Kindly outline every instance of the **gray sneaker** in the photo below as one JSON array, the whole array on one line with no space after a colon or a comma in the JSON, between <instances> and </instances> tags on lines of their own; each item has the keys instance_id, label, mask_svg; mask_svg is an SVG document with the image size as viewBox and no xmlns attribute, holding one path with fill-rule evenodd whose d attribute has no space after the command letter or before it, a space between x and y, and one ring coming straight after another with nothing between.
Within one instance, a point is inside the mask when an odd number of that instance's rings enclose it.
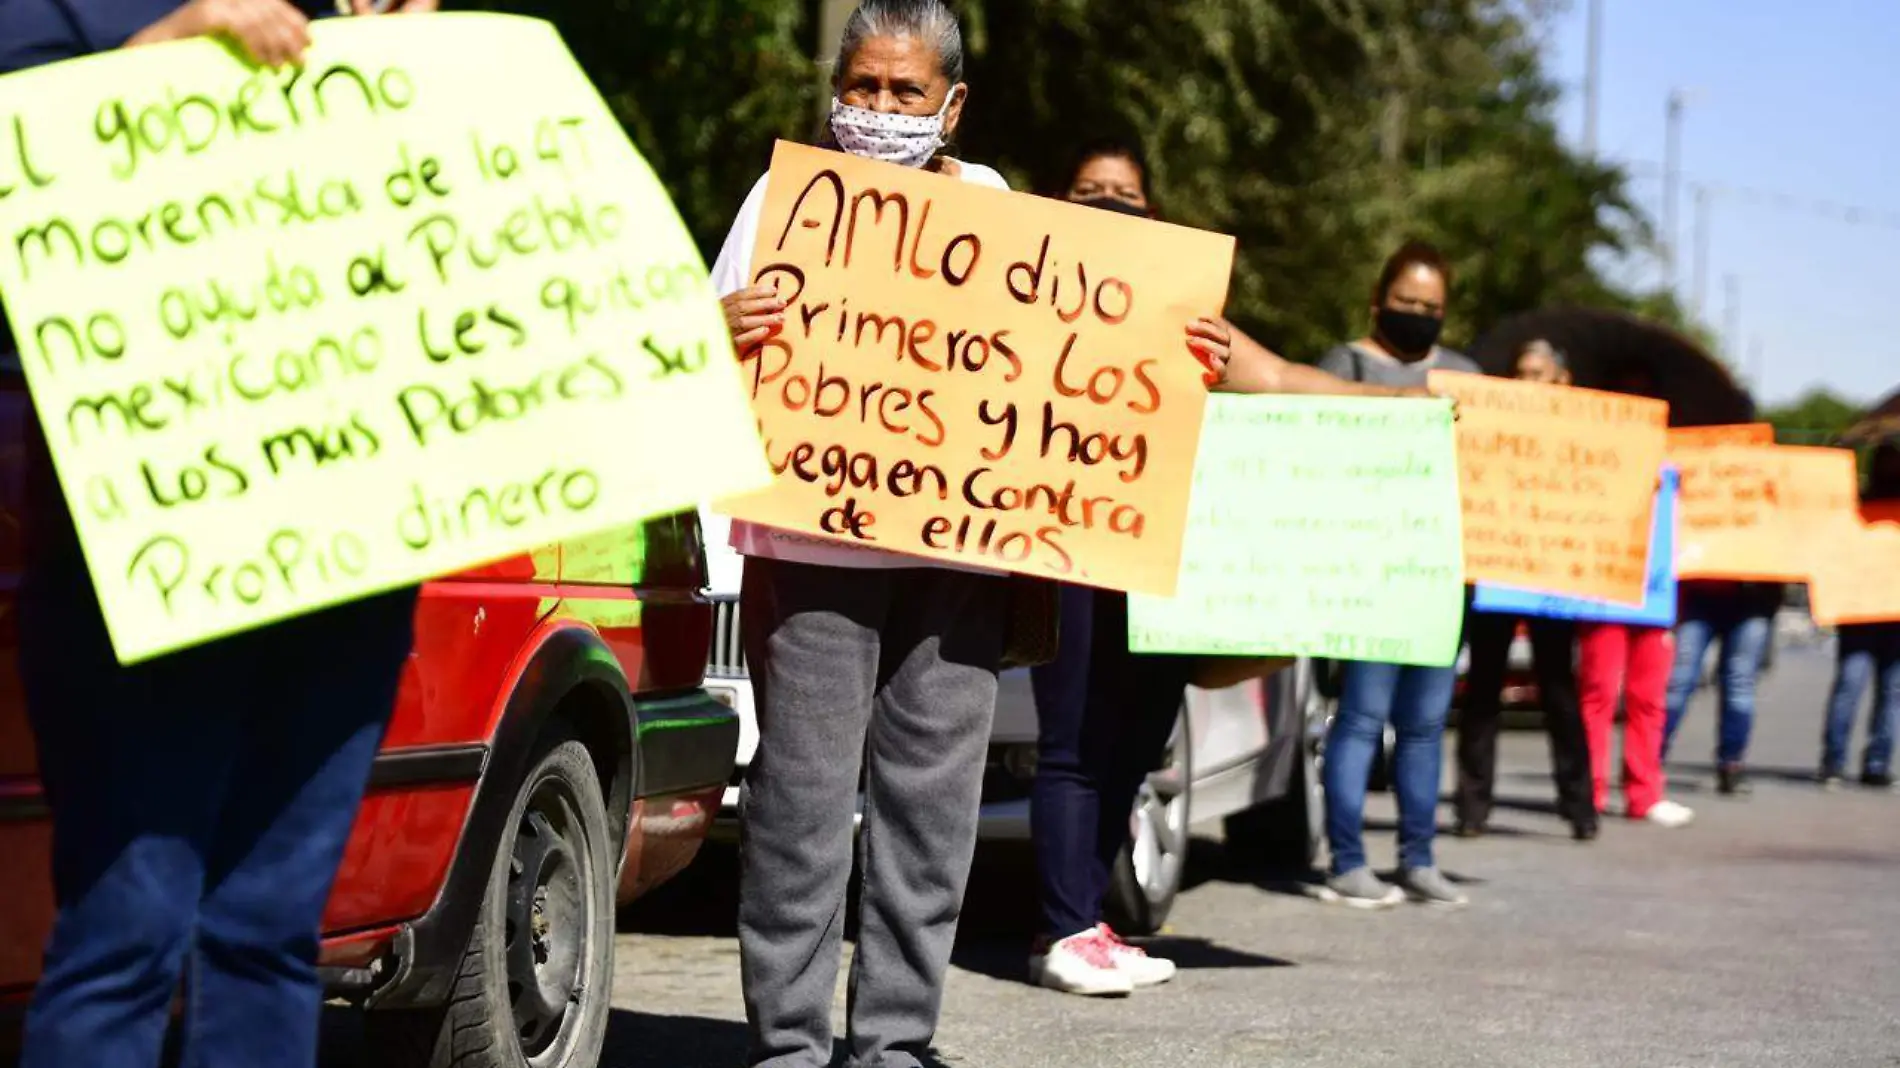
<instances>
[{"instance_id":1,"label":"gray sneaker","mask_svg":"<svg viewBox=\"0 0 1900 1068\"><path fill-rule=\"evenodd\" d=\"M1450 907L1461 907L1469 904L1469 898L1437 869L1433 868L1408 869L1401 872L1399 882L1404 891L1412 900L1422 903Z\"/></svg>"},{"instance_id":2,"label":"gray sneaker","mask_svg":"<svg viewBox=\"0 0 1900 1068\"><path fill-rule=\"evenodd\" d=\"M1393 907L1403 901L1404 893L1397 887L1387 884L1374 875L1369 867L1361 867L1330 878L1313 891L1318 900L1360 909L1385 909Z\"/></svg>"}]
</instances>

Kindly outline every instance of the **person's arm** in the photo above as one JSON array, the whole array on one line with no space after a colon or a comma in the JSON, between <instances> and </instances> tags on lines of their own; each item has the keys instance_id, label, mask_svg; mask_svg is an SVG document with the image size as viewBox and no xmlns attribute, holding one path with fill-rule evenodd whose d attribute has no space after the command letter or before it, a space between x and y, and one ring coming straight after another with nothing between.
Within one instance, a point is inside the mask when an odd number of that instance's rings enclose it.
<instances>
[{"instance_id":1,"label":"person's arm","mask_svg":"<svg viewBox=\"0 0 1900 1068\"><path fill-rule=\"evenodd\" d=\"M309 46L308 17L285 0L190 0L133 35L124 43L127 48L204 36L221 36L232 40L259 63L272 68L297 62Z\"/></svg>"},{"instance_id":2,"label":"person's arm","mask_svg":"<svg viewBox=\"0 0 1900 1068\"><path fill-rule=\"evenodd\" d=\"M1433 395L1426 387L1402 387L1346 380L1319 368L1286 360L1235 328L1231 328L1231 351L1224 380L1215 387L1216 391L1249 394L1293 394L1392 397L1429 397Z\"/></svg>"}]
</instances>

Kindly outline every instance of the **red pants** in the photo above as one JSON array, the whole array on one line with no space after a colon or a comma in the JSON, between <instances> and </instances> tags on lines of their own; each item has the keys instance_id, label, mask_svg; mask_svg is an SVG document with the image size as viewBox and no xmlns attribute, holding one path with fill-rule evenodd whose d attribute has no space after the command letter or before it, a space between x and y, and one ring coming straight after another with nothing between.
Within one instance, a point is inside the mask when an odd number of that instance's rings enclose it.
<instances>
[{"instance_id":1,"label":"red pants","mask_svg":"<svg viewBox=\"0 0 1900 1068\"><path fill-rule=\"evenodd\" d=\"M1595 806L1600 813L1608 801L1613 725L1620 695L1625 709L1624 774L1629 817L1640 818L1663 797L1662 744L1666 719L1665 692L1673 660L1672 633L1663 628L1588 623L1579 625L1579 702L1590 751Z\"/></svg>"}]
</instances>

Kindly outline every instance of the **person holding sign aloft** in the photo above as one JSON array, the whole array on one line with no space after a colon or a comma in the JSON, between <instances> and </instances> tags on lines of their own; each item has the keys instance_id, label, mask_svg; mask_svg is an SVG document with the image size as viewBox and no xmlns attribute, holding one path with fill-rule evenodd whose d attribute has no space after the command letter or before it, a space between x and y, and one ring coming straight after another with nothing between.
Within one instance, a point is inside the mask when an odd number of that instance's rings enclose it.
<instances>
[{"instance_id":1,"label":"person holding sign aloft","mask_svg":"<svg viewBox=\"0 0 1900 1068\"><path fill-rule=\"evenodd\" d=\"M1172 979L1176 966L1124 942L1102 919L1113 868L1131 833L1128 815L1144 778L1160 763L1189 685L1230 685L1196 678L1206 657L1132 654L1128 641L1128 597L1125 593L1064 584L1060 596L1060 646L1055 660L1031 670L1039 724L1037 769L1032 790L1031 820L1042 924L1029 961L1032 981L1050 989L1088 996L1116 996ZM1429 396L1423 386L1400 387L1348 382L1314 368L1289 362L1235 330L1229 362L1209 386L1224 392L1400 396ZM1074 203L1144 218L1156 217L1145 159L1132 144L1105 139L1083 146L1062 196Z\"/></svg>"},{"instance_id":2,"label":"person holding sign aloft","mask_svg":"<svg viewBox=\"0 0 1900 1068\"><path fill-rule=\"evenodd\" d=\"M1502 708L1501 699L1510 650L1521 618L1517 614L1473 611L1466 616L1466 638L1470 655L1465 694L1458 730L1457 835L1476 838L1487 832L1493 799ZM1576 669L1577 628L1570 620L1532 617L1522 620L1528 628L1543 715L1549 739L1559 814L1571 825L1574 839L1585 842L1598 837L1600 805L1591 801L1590 756L1578 700ZM1517 379L1552 385L1570 385L1571 376L1564 353L1539 338L1521 347L1514 370Z\"/></svg>"},{"instance_id":3,"label":"person holding sign aloft","mask_svg":"<svg viewBox=\"0 0 1900 1068\"><path fill-rule=\"evenodd\" d=\"M313 1065L322 992L316 970L319 921L410 650L414 590L381 595L124 668L116 657L39 427L28 426L26 573L21 595L21 671L54 827L53 864L58 915L24 1027L23 1068L145 1068L158 1064L174 997L185 979L184 1058L195 1065ZM308 43L308 20L334 12L333 0L190 0L7 0L0 4L0 74L109 50L201 36L224 37L254 61L274 67L298 61ZM0 324L0 361L16 361L11 332ZM436 0L405 0L402 11L433 10Z\"/></svg>"},{"instance_id":4,"label":"person holding sign aloft","mask_svg":"<svg viewBox=\"0 0 1900 1068\"><path fill-rule=\"evenodd\" d=\"M1348 660L1341 667L1339 706L1327 737L1324 771L1327 835L1331 860L1330 878L1315 892L1323 900L1359 908L1389 908L1409 896L1427 904L1463 906L1468 897L1436 868L1433 856L1444 728L1456 679L1456 667L1435 668ZM1464 356L1438 345L1447 306L1450 270L1440 252L1425 243L1413 242L1403 246L1387 260L1372 294L1373 333L1330 350L1318 367L1343 378L1395 385L1423 386L1432 369L1479 373L1479 366ZM1388 720L1395 727L1396 745L1392 775L1399 808L1400 887L1390 886L1371 872L1363 841L1363 814L1372 763Z\"/></svg>"},{"instance_id":5,"label":"person holding sign aloft","mask_svg":"<svg viewBox=\"0 0 1900 1068\"><path fill-rule=\"evenodd\" d=\"M759 743L741 789L740 965L750 1033L749 1065L814 1068L832 1063L831 1019L853 852L853 817L862 781L862 915L852 968L847 1040L851 1064L871 1068L917 1068L931 1044L975 841L984 765L1016 580L987 570L735 520L733 546L745 557L740 613L759 720ZM939 0L865 0L847 20L834 77L835 100L821 146L995 188L1006 187L994 170L941 155L968 99L958 18ZM741 359L756 359L780 332L809 331L809 320L787 327L787 301L768 286L749 285L769 191L762 179L741 209L712 271ZM1206 320L1185 327L1191 353L1216 377L1227 363L1229 330ZM974 296L954 290L937 298L945 312L980 308Z\"/></svg>"}]
</instances>

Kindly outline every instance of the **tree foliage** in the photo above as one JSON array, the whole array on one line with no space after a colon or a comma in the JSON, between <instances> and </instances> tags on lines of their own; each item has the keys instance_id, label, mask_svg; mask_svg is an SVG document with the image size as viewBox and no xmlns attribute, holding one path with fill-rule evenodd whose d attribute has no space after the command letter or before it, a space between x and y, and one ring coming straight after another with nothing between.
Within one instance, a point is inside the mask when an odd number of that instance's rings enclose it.
<instances>
[{"instance_id":1,"label":"tree foliage","mask_svg":"<svg viewBox=\"0 0 1900 1068\"><path fill-rule=\"evenodd\" d=\"M1862 406L1824 389L1816 389L1805 394L1790 404L1765 410L1762 414L1764 420L1775 425L1777 440L1785 444L1801 444L1824 445L1834 442L1838 436L1861 417L1864 410Z\"/></svg>"},{"instance_id":2,"label":"tree foliage","mask_svg":"<svg viewBox=\"0 0 1900 1068\"><path fill-rule=\"evenodd\" d=\"M1505 315L1551 304L1608 306L1646 312L1684 326L1672 300L1618 289L1595 267L1606 256L1642 246L1650 236L1619 171L1580 158L1561 143L1552 114L1558 95L1536 47L1545 5L1536 0L954 0L965 18L972 95L957 146L961 155L1000 167L1018 188L1053 191L1079 142L1106 133L1132 138L1145 149L1165 216L1175 221L1235 235L1239 245L1229 315L1291 356L1310 356L1366 327L1371 282L1384 255L1405 236L1432 239L1452 258L1456 276L1449 339L1467 341ZM705 251L714 252L732 214L765 163L773 137L809 139L824 87L813 57L819 0L484 0L489 5L554 20L671 192Z\"/></svg>"}]
</instances>

